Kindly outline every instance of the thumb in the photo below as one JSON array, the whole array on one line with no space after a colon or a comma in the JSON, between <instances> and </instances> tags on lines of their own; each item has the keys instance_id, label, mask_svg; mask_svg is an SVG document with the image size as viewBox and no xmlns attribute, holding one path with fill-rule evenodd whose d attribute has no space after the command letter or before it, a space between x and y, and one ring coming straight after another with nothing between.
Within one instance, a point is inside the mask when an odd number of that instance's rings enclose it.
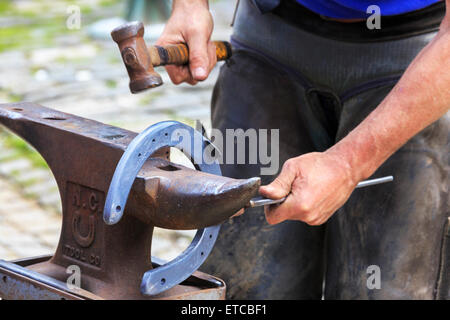
<instances>
[{"instance_id":1,"label":"thumb","mask_svg":"<svg viewBox=\"0 0 450 320\"><path fill-rule=\"evenodd\" d=\"M195 34L191 36L188 42L189 50L189 65L190 71L194 79L200 81L207 79L209 67L208 46L208 37L199 33L195 33Z\"/></svg>"},{"instance_id":2,"label":"thumb","mask_svg":"<svg viewBox=\"0 0 450 320\"><path fill-rule=\"evenodd\" d=\"M291 166L284 166L281 172L277 178L273 182L268 185L260 187L259 191L261 195L266 197L270 199L280 199L286 196L290 193L292 184L295 179L296 175L294 171Z\"/></svg>"}]
</instances>

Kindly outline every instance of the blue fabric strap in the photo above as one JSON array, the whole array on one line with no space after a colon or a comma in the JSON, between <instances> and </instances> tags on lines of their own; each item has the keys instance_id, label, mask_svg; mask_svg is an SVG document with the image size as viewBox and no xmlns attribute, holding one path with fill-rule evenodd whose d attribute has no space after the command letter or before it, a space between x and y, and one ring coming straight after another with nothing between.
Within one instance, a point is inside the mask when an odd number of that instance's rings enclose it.
<instances>
[{"instance_id":1,"label":"blue fabric strap","mask_svg":"<svg viewBox=\"0 0 450 320\"><path fill-rule=\"evenodd\" d=\"M422 9L440 1L438 0L376 0L378 1L370 0L295 0L312 11L325 16L335 18L365 18L369 15L367 13L367 8L372 5L377 5L380 9L381 16L386 16L397 15L411 12Z\"/></svg>"},{"instance_id":2,"label":"blue fabric strap","mask_svg":"<svg viewBox=\"0 0 450 320\"><path fill-rule=\"evenodd\" d=\"M376 1L370 0L295 0L300 4L317 13L328 17L335 18L353 19L354 18L368 18L367 9L370 5L376 5L380 7L381 11L381 15L386 16L406 13L422 9L440 1L438 0L380 0ZM280 4L281 0L251 0L253 2L261 13L266 13L272 10Z\"/></svg>"}]
</instances>

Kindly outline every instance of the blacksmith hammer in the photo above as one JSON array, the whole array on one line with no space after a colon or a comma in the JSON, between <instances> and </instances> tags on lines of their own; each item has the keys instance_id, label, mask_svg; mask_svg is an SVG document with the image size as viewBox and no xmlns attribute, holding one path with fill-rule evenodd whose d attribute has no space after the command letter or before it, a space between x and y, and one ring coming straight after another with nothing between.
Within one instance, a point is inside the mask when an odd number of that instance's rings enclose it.
<instances>
[{"instance_id":1,"label":"blacksmith hammer","mask_svg":"<svg viewBox=\"0 0 450 320\"><path fill-rule=\"evenodd\" d=\"M144 27L142 23L135 21L120 26L114 29L111 33L113 40L118 44L123 61L127 69L130 80L129 86L132 93L138 93L148 89L163 85L162 77L154 70L154 67L168 65L183 65L189 63L189 50L186 44L182 44L162 46L151 46L147 47L143 38L144 32ZM232 55L232 51L230 43L222 41L215 41L217 60L219 61L228 59Z\"/></svg>"}]
</instances>

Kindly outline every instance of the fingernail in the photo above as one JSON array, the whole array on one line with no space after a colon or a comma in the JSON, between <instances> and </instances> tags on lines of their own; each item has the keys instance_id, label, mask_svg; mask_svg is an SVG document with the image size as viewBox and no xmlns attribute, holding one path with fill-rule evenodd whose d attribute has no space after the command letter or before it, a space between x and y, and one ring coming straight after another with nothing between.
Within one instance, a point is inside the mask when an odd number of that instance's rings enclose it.
<instances>
[{"instance_id":1,"label":"fingernail","mask_svg":"<svg viewBox=\"0 0 450 320\"><path fill-rule=\"evenodd\" d=\"M194 77L197 78L202 78L206 76L207 74L206 69L201 67L194 69Z\"/></svg>"},{"instance_id":2,"label":"fingernail","mask_svg":"<svg viewBox=\"0 0 450 320\"><path fill-rule=\"evenodd\" d=\"M241 215L245 212L244 209L241 209L232 216L230 217L233 218Z\"/></svg>"}]
</instances>

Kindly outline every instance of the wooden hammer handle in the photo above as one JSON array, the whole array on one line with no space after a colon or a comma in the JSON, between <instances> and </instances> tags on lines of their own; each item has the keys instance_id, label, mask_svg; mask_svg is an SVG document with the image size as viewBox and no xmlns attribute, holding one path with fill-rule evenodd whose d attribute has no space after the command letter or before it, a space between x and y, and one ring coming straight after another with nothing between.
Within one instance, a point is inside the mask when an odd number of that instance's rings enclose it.
<instances>
[{"instance_id":1,"label":"wooden hammer handle","mask_svg":"<svg viewBox=\"0 0 450 320\"><path fill-rule=\"evenodd\" d=\"M176 65L186 65L189 61L189 50L187 44L176 44L178 45L156 46L152 46L149 48L149 52L153 66ZM214 41L216 48L216 52L217 60L220 61L228 59L232 54L232 49L230 43L223 41Z\"/></svg>"}]
</instances>

